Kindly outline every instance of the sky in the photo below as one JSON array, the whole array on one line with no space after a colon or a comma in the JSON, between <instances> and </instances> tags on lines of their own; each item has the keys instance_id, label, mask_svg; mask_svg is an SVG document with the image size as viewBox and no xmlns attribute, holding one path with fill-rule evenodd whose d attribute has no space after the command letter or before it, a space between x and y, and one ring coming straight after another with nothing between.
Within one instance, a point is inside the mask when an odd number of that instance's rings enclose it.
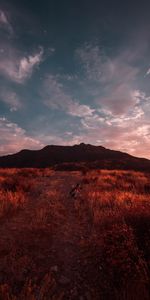
<instances>
[{"instance_id":1,"label":"sky","mask_svg":"<svg viewBox=\"0 0 150 300\"><path fill-rule=\"evenodd\" d=\"M0 155L14 153L22 149L40 149L46 145L54 144L59 145L69 145L78 144L82 142L127 152L136 156L150 158L150 13L150 2L146 1L70 0L59 1L55 0L11 0L0 0Z\"/></svg>"}]
</instances>

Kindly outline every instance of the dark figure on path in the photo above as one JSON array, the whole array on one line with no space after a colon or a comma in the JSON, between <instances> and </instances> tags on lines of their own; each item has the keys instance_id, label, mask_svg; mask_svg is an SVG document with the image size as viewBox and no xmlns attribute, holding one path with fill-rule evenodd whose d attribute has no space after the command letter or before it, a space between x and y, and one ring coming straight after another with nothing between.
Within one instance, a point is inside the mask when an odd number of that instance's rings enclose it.
<instances>
[{"instance_id":1,"label":"dark figure on path","mask_svg":"<svg viewBox=\"0 0 150 300\"><path fill-rule=\"evenodd\" d=\"M79 183L77 183L71 190L69 193L69 194L72 198L76 199L77 196L82 188L81 184Z\"/></svg>"}]
</instances>

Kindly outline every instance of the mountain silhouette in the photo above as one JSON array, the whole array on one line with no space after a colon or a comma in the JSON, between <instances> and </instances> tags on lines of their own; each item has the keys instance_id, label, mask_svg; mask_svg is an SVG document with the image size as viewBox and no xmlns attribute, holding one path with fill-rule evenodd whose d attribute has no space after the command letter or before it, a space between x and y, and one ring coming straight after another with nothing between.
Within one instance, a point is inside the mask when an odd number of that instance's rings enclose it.
<instances>
[{"instance_id":1,"label":"mountain silhouette","mask_svg":"<svg viewBox=\"0 0 150 300\"><path fill-rule=\"evenodd\" d=\"M138 158L123 152L107 149L101 146L96 146L88 144L80 143L82 144L70 146L49 145L40 150L28 150L24 149L17 153L0 157L0 167L7 168L36 168L53 167L59 170L71 170L79 169L85 167L97 169L98 168L103 169L124 169L141 170L150 171L150 160L143 158Z\"/></svg>"}]
</instances>

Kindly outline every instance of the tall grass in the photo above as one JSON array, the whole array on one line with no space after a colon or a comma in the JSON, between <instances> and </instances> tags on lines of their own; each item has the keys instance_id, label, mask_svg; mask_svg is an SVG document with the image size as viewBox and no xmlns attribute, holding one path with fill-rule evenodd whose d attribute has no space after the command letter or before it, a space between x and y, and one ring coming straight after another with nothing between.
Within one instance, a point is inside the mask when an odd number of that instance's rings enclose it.
<instances>
[{"instance_id":1,"label":"tall grass","mask_svg":"<svg viewBox=\"0 0 150 300\"><path fill-rule=\"evenodd\" d=\"M2 226L0 230L1 237L0 244L0 299L5 300L68 300L76 300L80 299L89 300L142 300L150 300L150 174L145 174L140 172L111 170L113 171L102 170L81 172L56 172L50 169L28 169L22 170L12 169L10 170L0 170L0 221ZM65 274L69 277L68 284L63 284L61 278ZM74 194L68 192L73 188Z\"/></svg>"}]
</instances>

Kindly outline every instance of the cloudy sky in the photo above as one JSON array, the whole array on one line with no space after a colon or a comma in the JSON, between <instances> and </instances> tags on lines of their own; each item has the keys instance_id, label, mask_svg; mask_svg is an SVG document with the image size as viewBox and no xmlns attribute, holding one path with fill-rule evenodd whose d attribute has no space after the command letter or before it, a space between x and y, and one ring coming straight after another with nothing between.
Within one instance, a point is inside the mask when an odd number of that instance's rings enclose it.
<instances>
[{"instance_id":1,"label":"cloudy sky","mask_svg":"<svg viewBox=\"0 0 150 300\"><path fill-rule=\"evenodd\" d=\"M150 158L150 1L132 1L66 0L62 1L54 0L39 1L35 0L1 0L0 5L0 155L13 153L23 148L39 149L48 144L57 144L70 145L82 142L98 145L102 145L108 148L124 151L134 155Z\"/></svg>"}]
</instances>

